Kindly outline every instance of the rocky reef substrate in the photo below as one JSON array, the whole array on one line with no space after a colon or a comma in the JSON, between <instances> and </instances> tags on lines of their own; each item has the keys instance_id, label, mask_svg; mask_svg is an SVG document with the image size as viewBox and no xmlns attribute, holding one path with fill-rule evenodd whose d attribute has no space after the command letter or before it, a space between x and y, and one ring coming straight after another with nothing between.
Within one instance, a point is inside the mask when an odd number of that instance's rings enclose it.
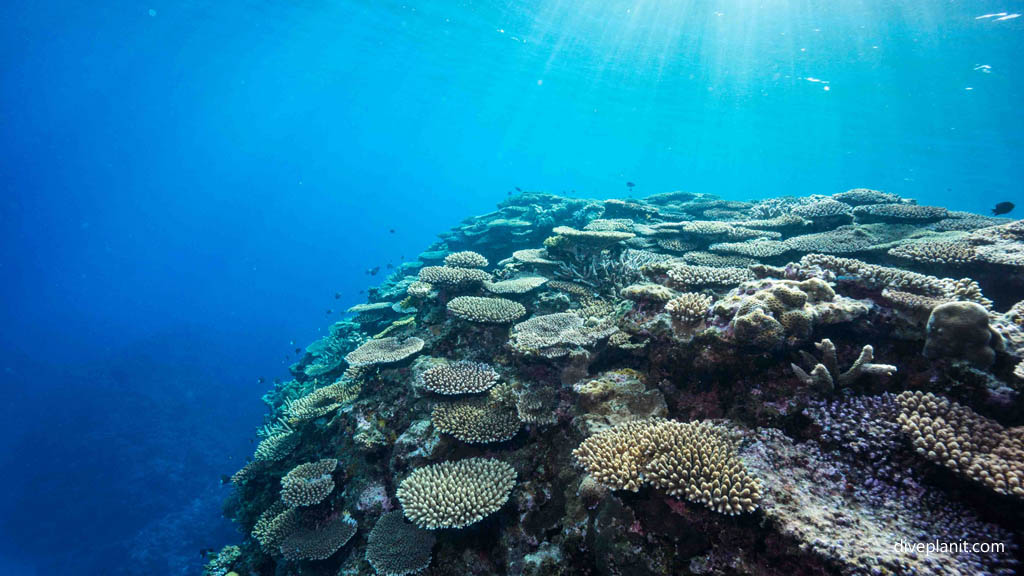
<instances>
[{"instance_id":1,"label":"rocky reef substrate","mask_svg":"<svg viewBox=\"0 0 1024 576\"><path fill-rule=\"evenodd\" d=\"M1024 222L951 211L875 190L857 189L825 196L787 197L745 203L682 191L629 200L581 200L529 192L510 198L495 212L467 220L384 281L291 367L291 377L263 396L269 410L252 460L232 476L235 491L224 507L246 536L239 546L225 547L207 565L207 575L501 574L520 575L756 574L761 575L1006 575L1018 572L1024 513L1024 288ZM915 545L946 544L926 553Z\"/></svg>"}]
</instances>

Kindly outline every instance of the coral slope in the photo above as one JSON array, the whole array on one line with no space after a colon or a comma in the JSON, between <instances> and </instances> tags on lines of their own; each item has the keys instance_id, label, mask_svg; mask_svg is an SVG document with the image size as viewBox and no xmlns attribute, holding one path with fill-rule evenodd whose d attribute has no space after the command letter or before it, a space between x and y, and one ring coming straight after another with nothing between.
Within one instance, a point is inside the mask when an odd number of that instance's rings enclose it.
<instances>
[{"instance_id":1,"label":"coral slope","mask_svg":"<svg viewBox=\"0 0 1024 576\"><path fill-rule=\"evenodd\" d=\"M897 195L863 188L834 194L740 202L676 191L639 200L582 200L529 192L511 197L492 213L466 220L384 281L291 368L291 377L263 396L269 409L252 461L231 477L236 490L224 507L242 531L244 541L213 556L206 573L247 575L464 574L566 575L747 574L951 575L1016 573L1024 514L1024 413L1019 391L1024 384L1024 224L921 205ZM925 553L916 545L947 545Z\"/></svg>"}]
</instances>

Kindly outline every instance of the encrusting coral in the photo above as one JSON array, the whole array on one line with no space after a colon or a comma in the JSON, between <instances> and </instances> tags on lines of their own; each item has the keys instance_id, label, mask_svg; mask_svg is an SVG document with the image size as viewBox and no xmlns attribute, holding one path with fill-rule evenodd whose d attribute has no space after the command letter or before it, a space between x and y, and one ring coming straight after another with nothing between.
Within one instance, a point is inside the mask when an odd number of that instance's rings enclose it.
<instances>
[{"instance_id":1,"label":"encrusting coral","mask_svg":"<svg viewBox=\"0 0 1024 576\"><path fill-rule=\"evenodd\" d=\"M471 458L441 463L416 469L399 485L397 495L406 517L421 528L432 530L440 528L461 528L474 523L495 512L505 504L516 481L516 473L510 465L499 460L486 458Z\"/></svg>"}]
</instances>

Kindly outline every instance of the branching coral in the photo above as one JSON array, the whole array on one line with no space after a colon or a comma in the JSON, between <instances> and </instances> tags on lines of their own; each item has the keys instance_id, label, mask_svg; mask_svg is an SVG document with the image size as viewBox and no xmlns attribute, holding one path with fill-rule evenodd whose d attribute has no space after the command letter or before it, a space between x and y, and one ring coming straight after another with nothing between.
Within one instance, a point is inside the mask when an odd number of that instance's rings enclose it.
<instances>
[{"instance_id":1,"label":"branching coral","mask_svg":"<svg viewBox=\"0 0 1024 576\"><path fill-rule=\"evenodd\" d=\"M713 300L711 296L698 293L684 293L666 302L665 311L669 313L674 319L686 323L696 323L706 316L711 306Z\"/></svg>"},{"instance_id":2,"label":"branching coral","mask_svg":"<svg viewBox=\"0 0 1024 576\"><path fill-rule=\"evenodd\" d=\"M470 251L462 251L448 254L443 261L446 266L458 268L483 268L487 267L489 263L487 258L476 252Z\"/></svg>"},{"instance_id":3,"label":"branching coral","mask_svg":"<svg viewBox=\"0 0 1024 576\"><path fill-rule=\"evenodd\" d=\"M484 392L494 386L499 381L499 374L486 364L466 361L452 363L435 366L424 371L418 379L418 385L433 392L444 395L470 394Z\"/></svg>"},{"instance_id":4,"label":"branching coral","mask_svg":"<svg viewBox=\"0 0 1024 576\"><path fill-rule=\"evenodd\" d=\"M281 498L284 503L292 507L305 506L311 506L322 502L334 489L335 485L332 475L339 462L335 459L325 459L319 461L298 465L285 475L281 481Z\"/></svg>"},{"instance_id":5,"label":"branching coral","mask_svg":"<svg viewBox=\"0 0 1024 576\"><path fill-rule=\"evenodd\" d=\"M419 528L405 520L401 511L392 511L384 514L379 518L368 536L365 557L379 576L403 576L417 573L430 565L435 538L434 533Z\"/></svg>"},{"instance_id":6,"label":"branching coral","mask_svg":"<svg viewBox=\"0 0 1024 576\"><path fill-rule=\"evenodd\" d=\"M577 460L597 481L613 489L636 491L644 484L650 484L674 496L681 496L691 501L699 502L720 513L731 515L756 510L759 497L759 484L746 470L736 457L735 448L722 429L706 423L684 423L659 419L651 419L624 423L587 438L573 453Z\"/></svg>"},{"instance_id":7,"label":"branching coral","mask_svg":"<svg viewBox=\"0 0 1024 576\"><path fill-rule=\"evenodd\" d=\"M509 345L516 351L525 355L535 355L551 358L555 358L567 355L572 349L592 346L600 340L609 336L618 330L614 325L604 324L588 325L578 314L567 312L536 316L513 326L510 335Z\"/></svg>"},{"instance_id":8,"label":"branching coral","mask_svg":"<svg viewBox=\"0 0 1024 576\"><path fill-rule=\"evenodd\" d=\"M416 468L399 486L397 495L406 517L419 527L431 530L441 528L461 528L472 524L495 512L503 506L508 499L516 481L516 473L512 466L499 460L488 458L469 458Z\"/></svg>"},{"instance_id":9,"label":"branching coral","mask_svg":"<svg viewBox=\"0 0 1024 576\"><path fill-rule=\"evenodd\" d=\"M835 346L830 339L824 339L814 345L821 352L822 358L820 362L810 354L801 349L800 353L804 361L813 367L809 373L796 364L791 364L791 368L802 383L824 393L831 393L837 384L840 388L848 386L864 375L881 375L890 376L897 371L897 366L873 363L873 347L869 345L863 346L860 354L849 369L844 372L839 371L838 360Z\"/></svg>"},{"instance_id":10,"label":"branching coral","mask_svg":"<svg viewBox=\"0 0 1024 576\"><path fill-rule=\"evenodd\" d=\"M1001 494L1024 497L1024 427L1006 428L996 422L979 415L968 408L935 394L909 391L897 396L897 402L903 407L898 418L903 433L909 438L919 454L957 473L972 479Z\"/></svg>"},{"instance_id":11,"label":"branching coral","mask_svg":"<svg viewBox=\"0 0 1024 576\"><path fill-rule=\"evenodd\" d=\"M437 403L431 414L431 421L438 430L469 444L483 444L501 442L511 439L519 430L522 425L514 406L505 402L496 402L489 399L472 399Z\"/></svg>"},{"instance_id":12,"label":"branching coral","mask_svg":"<svg viewBox=\"0 0 1024 576\"><path fill-rule=\"evenodd\" d=\"M345 380L339 380L338 382L316 390L294 401L287 402L285 413L290 424L322 417L353 401L360 393L362 386L358 383L352 383Z\"/></svg>"},{"instance_id":13,"label":"branching coral","mask_svg":"<svg viewBox=\"0 0 1024 576\"><path fill-rule=\"evenodd\" d=\"M447 308L450 314L458 318L476 323L499 324L506 324L514 322L526 315L526 308L517 302L503 298L497 298L466 296L460 296L448 301Z\"/></svg>"},{"instance_id":14,"label":"branching coral","mask_svg":"<svg viewBox=\"0 0 1024 576\"><path fill-rule=\"evenodd\" d=\"M345 359L351 366L360 367L396 363L406 359L419 352L423 347L424 341L417 337L400 338L396 337L386 337L368 341L347 355Z\"/></svg>"}]
</instances>

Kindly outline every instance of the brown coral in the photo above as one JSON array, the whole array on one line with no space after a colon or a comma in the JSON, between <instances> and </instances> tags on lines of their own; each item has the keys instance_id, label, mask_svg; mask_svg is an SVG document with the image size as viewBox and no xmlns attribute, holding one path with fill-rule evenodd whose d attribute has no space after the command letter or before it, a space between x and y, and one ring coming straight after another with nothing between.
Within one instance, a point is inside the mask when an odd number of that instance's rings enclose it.
<instances>
[{"instance_id":1,"label":"brown coral","mask_svg":"<svg viewBox=\"0 0 1024 576\"><path fill-rule=\"evenodd\" d=\"M491 388L499 379L499 374L486 364L466 361L452 363L435 366L424 371L418 379L418 385L438 394L447 395L470 394L484 392Z\"/></svg>"},{"instance_id":2,"label":"brown coral","mask_svg":"<svg viewBox=\"0 0 1024 576\"><path fill-rule=\"evenodd\" d=\"M431 413L431 421L439 431L471 444L483 444L501 442L511 439L519 430L521 423L515 407L505 402L496 402L489 399L472 399L438 403Z\"/></svg>"},{"instance_id":3,"label":"brown coral","mask_svg":"<svg viewBox=\"0 0 1024 576\"><path fill-rule=\"evenodd\" d=\"M352 366L359 367L375 365L396 363L406 359L419 352L423 347L424 341L417 337L402 338L394 337L386 337L369 340L356 349L345 356L345 360Z\"/></svg>"},{"instance_id":4,"label":"brown coral","mask_svg":"<svg viewBox=\"0 0 1024 576\"><path fill-rule=\"evenodd\" d=\"M756 510L759 499L759 485L736 457L735 447L722 429L707 423L685 423L659 419L650 419L624 423L587 438L573 453L577 460L597 481L613 489L636 491L646 482L674 496L681 496L691 501L699 502L720 513L731 515Z\"/></svg>"},{"instance_id":5,"label":"brown coral","mask_svg":"<svg viewBox=\"0 0 1024 576\"><path fill-rule=\"evenodd\" d=\"M447 309L454 317L473 322L491 324L506 324L514 322L526 315L526 308L517 302L503 298L478 297L472 296L459 296L447 302Z\"/></svg>"},{"instance_id":6,"label":"brown coral","mask_svg":"<svg viewBox=\"0 0 1024 576\"><path fill-rule=\"evenodd\" d=\"M935 394L907 391L896 397L902 409L898 418L902 431L911 441L919 454L957 473L972 479L1001 494L1024 497L1024 427L1006 428L994 421L979 415L966 407Z\"/></svg>"},{"instance_id":7,"label":"brown coral","mask_svg":"<svg viewBox=\"0 0 1024 576\"><path fill-rule=\"evenodd\" d=\"M334 490L335 485L332 475L338 463L337 459L325 459L315 462L307 463L296 466L281 479L281 500L290 507L311 506L320 503Z\"/></svg>"}]
</instances>

